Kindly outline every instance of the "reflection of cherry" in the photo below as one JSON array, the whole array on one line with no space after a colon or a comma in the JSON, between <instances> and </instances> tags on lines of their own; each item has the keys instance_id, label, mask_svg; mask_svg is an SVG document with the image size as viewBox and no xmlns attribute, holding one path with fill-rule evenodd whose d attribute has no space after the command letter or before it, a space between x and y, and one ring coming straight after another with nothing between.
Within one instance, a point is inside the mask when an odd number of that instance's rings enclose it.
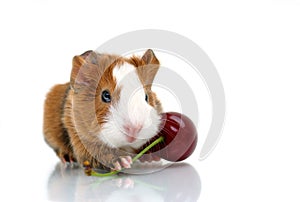
<instances>
[{"instance_id":1,"label":"reflection of cherry","mask_svg":"<svg viewBox=\"0 0 300 202\"><path fill-rule=\"evenodd\" d=\"M156 155L157 155L166 160L175 162L177 161L181 161L187 158L192 154L195 149L197 142L197 132L196 128L191 120L186 116L182 114L175 112L168 112L162 114L162 129L154 139L156 139L161 136L164 138L164 142L159 143L149 150Z\"/></svg>"}]
</instances>

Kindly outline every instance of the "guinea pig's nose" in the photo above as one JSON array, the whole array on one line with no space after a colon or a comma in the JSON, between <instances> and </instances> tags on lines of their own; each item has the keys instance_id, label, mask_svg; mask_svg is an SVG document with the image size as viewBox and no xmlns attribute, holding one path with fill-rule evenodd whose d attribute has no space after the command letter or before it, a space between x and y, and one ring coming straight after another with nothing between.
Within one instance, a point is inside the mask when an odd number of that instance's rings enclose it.
<instances>
[{"instance_id":1,"label":"guinea pig's nose","mask_svg":"<svg viewBox=\"0 0 300 202\"><path fill-rule=\"evenodd\" d=\"M126 133L126 140L131 143L132 142L134 142L135 141L138 134L141 130L142 129L142 125L126 124L124 125L124 129Z\"/></svg>"}]
</instances>

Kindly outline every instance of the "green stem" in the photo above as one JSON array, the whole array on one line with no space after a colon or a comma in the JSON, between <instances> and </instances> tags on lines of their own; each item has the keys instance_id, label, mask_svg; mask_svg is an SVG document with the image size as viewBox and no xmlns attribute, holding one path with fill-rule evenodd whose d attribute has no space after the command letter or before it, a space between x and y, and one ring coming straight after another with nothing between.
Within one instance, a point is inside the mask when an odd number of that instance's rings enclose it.
<instances>
[{"instance_id":1,"label":"green stem","mask_svg":"<svg viewBox=\"0 0 300 202\"><path fill-rule=\"evenodd\" d=\"M144 149L132 159L133 162L140 158L141 156L157 144L163 141L164 139L161 135L159 138L154 141Z\"/></svg>"},{"instance_id":2,"label":"green stem","mask_svg":"<svg viewBox=\"0 0 300 202\"><path fill-rule=\"evenodd\" d=\"M154 141L149 145L145 148L132 159L132 162L134 162L138 159L144 154L148 151L153 147L164 140L164 139L161 135L159 138ZM93 170L91 170L91 176L104 177L111 176L120 172L122 170L118 171L113 171L106 173L99 173Z\"/></svg>"}]
</instances>

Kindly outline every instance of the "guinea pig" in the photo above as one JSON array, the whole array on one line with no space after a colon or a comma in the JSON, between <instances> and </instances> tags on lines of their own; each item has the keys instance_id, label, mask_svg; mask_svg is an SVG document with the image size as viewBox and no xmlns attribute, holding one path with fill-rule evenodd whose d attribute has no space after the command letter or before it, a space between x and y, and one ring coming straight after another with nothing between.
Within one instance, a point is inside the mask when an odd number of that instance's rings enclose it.
<instances>
[{"instance_id":1,"label":"guinea pig","mask_svg":"<svg viewBox=\"0 0 300 202\"><path fill-rule=\"evenodd\" d=\"M88 51L73 58L70 82L63 84L59 84L54 86L47 95L44 105L44 119L43 132L46 143L52 148L63 163L70 163L77 162L82 166L85 161L89 161L92 168L97 168L109 170L120 170L124 168L130 168L132 163L132 159L141 147L158 133L161 119L162 106L155 93L151 90L152 84L159 67L159 62L152 50L148 49L142 57L134 56L127 58L120 56L108 54L101 54L94 51Z\"/></svg>"}]
</instances>

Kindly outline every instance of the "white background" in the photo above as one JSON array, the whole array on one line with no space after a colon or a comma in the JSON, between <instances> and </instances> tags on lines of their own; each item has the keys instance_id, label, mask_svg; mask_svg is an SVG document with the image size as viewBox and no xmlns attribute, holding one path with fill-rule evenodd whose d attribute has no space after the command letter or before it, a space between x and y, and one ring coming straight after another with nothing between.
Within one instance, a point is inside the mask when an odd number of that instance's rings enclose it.
<instances>
[{"instance_id":1,"label":"white background","mask_svg":"<svg viewBox=\"0 0 300 202\"><path fill-rule=\"evenodd\" d=\"M222 138L213 153L201 163L194 158L188 161L197 172L201 180L201 188L200 199L193 198L189 201L299 201L300 175L300 132L299 128L300 100L299 86L300 66L300 0L218 0L186 1L179 3L175 1L81 1L49 1L44 0L18 1L14 0L0 2L0 90L1 96L0 100L1 168L0 179L1 187L0 201L46 201L53 198L49 197L48 179L58 160L44 142L42 135L42 118L44 97L50 86L67 81L69 77L72 57L87 50L96 48L109 39L126 32L141 29L152 28L169 30L185 36L197 43L209 56L214 63L222 79L226 94L227 116ZM161 196L149 191L145 201L169 201ZM129 191L122 191L105 201L113 201L119 197L124 199L123 194ZM79 187L68 200L78 200ZM63 183L57 190L68 189ZM93 201L101 201L101 196L97 196Z\"/></svg>"}]
</instances>

